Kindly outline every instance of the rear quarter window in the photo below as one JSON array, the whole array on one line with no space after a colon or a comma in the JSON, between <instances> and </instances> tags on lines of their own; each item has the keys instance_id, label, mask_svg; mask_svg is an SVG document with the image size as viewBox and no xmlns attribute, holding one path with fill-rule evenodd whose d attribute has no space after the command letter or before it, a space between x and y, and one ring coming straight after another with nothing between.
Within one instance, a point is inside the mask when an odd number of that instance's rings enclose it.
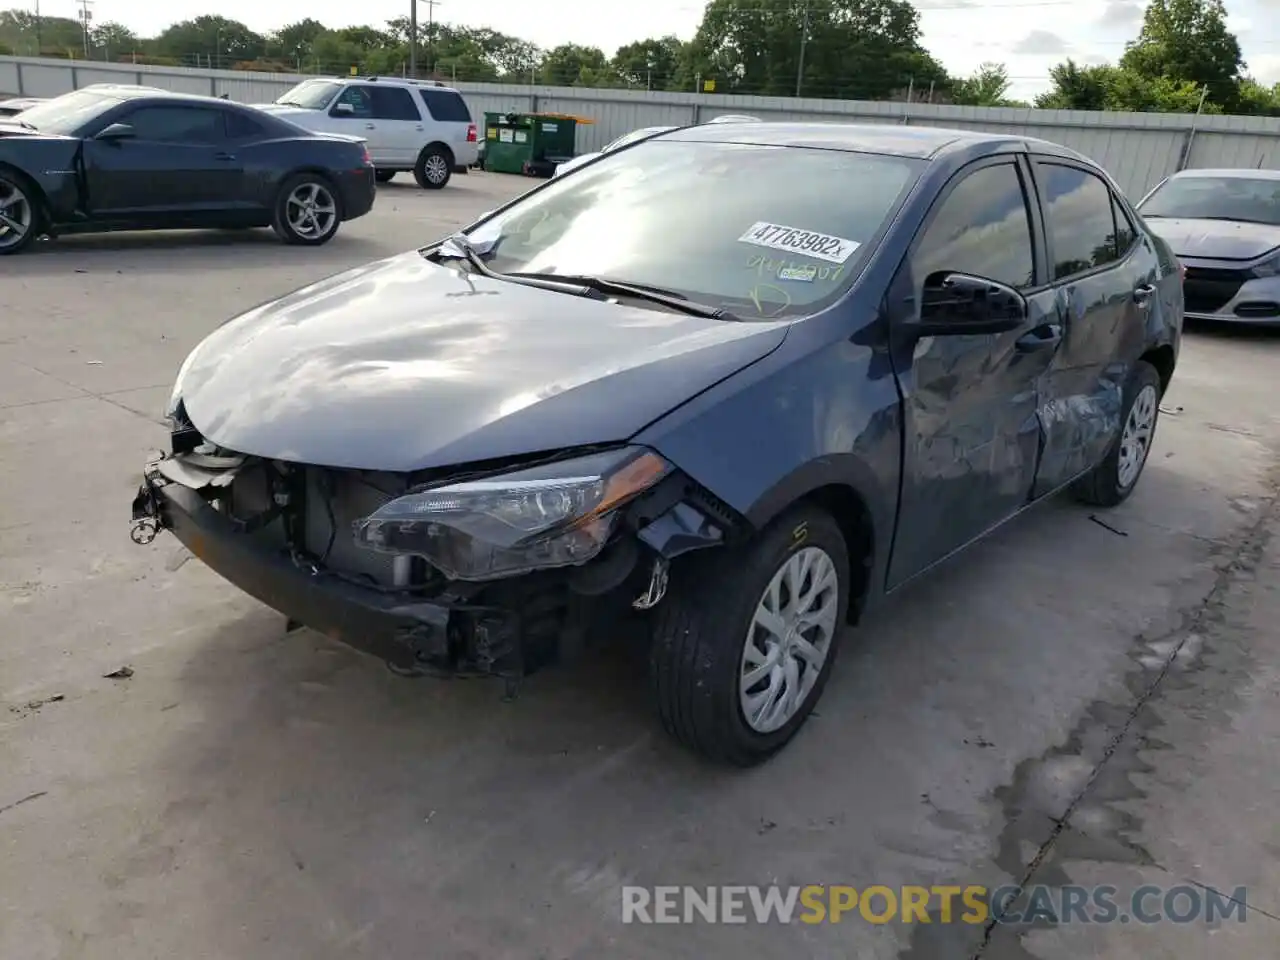
<instances>
[{"instance_id":1,"label":"rear quarter window","mask_svg":"<svg viewBox=\"0 0 1280 960\"><path fill-rule=\"evenodd\" d=\"M445 91L437 89L421 89L420 95L430 114L433 119L440 122L472 123L472 118L469 109L461 96L453 91Z\"/></svg>"}]
</instances>

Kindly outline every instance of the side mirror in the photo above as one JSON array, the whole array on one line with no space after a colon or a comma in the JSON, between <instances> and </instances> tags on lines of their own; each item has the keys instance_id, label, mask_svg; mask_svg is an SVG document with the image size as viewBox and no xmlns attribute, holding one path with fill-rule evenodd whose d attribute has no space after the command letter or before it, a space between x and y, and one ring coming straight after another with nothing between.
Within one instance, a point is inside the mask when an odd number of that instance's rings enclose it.
<instances>
[{"instance_id":1,"label":"side mirror","mask_svg":"<svg viewBox=\"0 0 1280 960\"><path fill-rule=\"evenodd\" d=\"M122 123L111 123L96 135L95 139L107 141L116 141L133 138L136 136L134 127L128 124Z\"/></svg>"},{"instance_id":2,"label":"side mirror","mask_svg":"<svg viewBox=\"0 0 1280 960\"><path fill-rule=\"evenodd\" d=\"M354 114L354 107L351 103L345 102L340 102L334 105L333 112L334 114L343 115L350 115Z\"/></svg>"},{"instance_id":3,"label":"side mirror","mask_svg":"<svg viewBox=\"0 0 1280 960\"><path fill-rule=\"evenodd\" d=\"M939 271L926 278L920 305L919 320L912 324L913 332L920 336L975 335L998 333L1018 329L1028 318L1028 306L1026 300L1017 290L1003 283L962 273Z\"/></svg>"}]
</instances>

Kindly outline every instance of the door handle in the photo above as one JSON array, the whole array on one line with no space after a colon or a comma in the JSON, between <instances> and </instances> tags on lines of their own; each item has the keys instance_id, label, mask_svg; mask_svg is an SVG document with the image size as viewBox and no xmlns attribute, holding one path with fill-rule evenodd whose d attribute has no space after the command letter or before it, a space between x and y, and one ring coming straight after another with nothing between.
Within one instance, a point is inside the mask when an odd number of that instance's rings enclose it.
<instances>
[{"instance_id":1,"label":"door handle","mask_svg":"<svg viewBox=\"0 0 1280 960\"><path fill-rule=\"evenodd\" d=\"M1151 284L1142 284L1134 288L1133 297L1135 303L1141 306L1145 306L1156 292L1156 287Z\"/></svg>"},{"instance_id":2,"label":"door handle","mask_svg":"<svg viewBox=\"0 0 1280 960\"><path fill-rule=\"evenodd\" d=\"M374 124L372 123L367 123L365 127L365 129L369 130L373 130L376 129Z\"/></svg>"},{"instance_id":3,"label":"door handle","mask_svg":"<svg viewBox=\"0 0 1280 960\"><path fill-rule=\"evenodd\" d=\"M215 159L221 161L234 161L236 158L234 154L224 152L215 153Z\"/></svg>"},{"instance_id":4,"label":"door handle","mask_svg":"<svg viewBox=\"0 0 1280 960\"><path fill-rule=\"evenodd\" d=\"M423 125L420 124L415 126L415 130L418 131L423 131L424 129Z\"/></svg>"},{"instance_id":5,"label":"door handle","mask_svg":"<svg viewBox=\"0 0 1280 960\"><path fill-rule=\"evenodd\" d=\"M1062 328L1060 324L1050 323L1038 326L1029 331L1016 341L1016 348L1022 352L1028 352L1050 348L1055 346L1062 340Z\"/></svg>"}]
</instances>

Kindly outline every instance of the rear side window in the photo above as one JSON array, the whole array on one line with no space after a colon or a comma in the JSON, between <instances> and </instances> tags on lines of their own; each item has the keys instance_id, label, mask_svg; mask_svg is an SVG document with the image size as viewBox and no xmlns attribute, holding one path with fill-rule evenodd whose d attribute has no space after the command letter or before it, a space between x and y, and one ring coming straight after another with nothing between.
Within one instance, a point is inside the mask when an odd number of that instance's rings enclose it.
<instances>
[{"instance_id":1,"label":"rear side window","mask_svg":"<svg viewBox=\"0 0 1280 960\"><path fill-rule=\"evenodd\" d=\"M201 144L218 143L224 139L223 111L199 107L177 106L149 106L137 109L120 119L134 128L136 139L155 142Z\"/></svg>"},{"instance_id":2,"label":"rear side window","mask_svg":"<svg viewBox=\"0 0 1280 960\"><path fill-rule=\"evenodd\" d=\"M1046 209L1047 227L1053 258L1053 278L1059 280L1117 261L1120 255L1117 245L1117 233L1111 192L1102 179L1078 168L1055 164L1040 163L1038 168Z\"/></svg>"},{"instance_id":3,"label":"rear side window","mask_svg":"<svg viewBox=\"0 0 1280 960\"><path fill-rule=\"evenodd\" d=\"M264 136L267 130L261 123L245 114L237 111L229 111L225 114L227 138L235 140L255 138Z\"/></svg>"},{"instance_id":4,"label":"rear side window","mask_svg":"<svg viewBox=\"0 0 1280 960\"><path fill-rule=\"evenodd\" d=\"M1015 163L1002 163L984 167L965 176L944 199L931 220L912 258L912 271L915 282L920 285L931 274L941 271L965 273L1004 283L1017 289L1031 287L1035 281L1033 245L1029 213L1021 177Z\"/></svg>"},{"instance_id":5,"label":"rear side window","mask_svg":"<svg viewBox=\"0 0 1280 960\"><path fill-rule=\"evenodd\" d=\"M432 118L440 122L447 122L472 123L469 109L461 96L457 92L435 89L421 89L420 94Z\"/></svg>"},{"instance_id":6,"label":"rear side window","mask_svg":"<svg viewBox=\"0 0 1280 960\"><path fill-rule=\"evenodd\" d=\"M419 121L421 117L408 90L401 87L385 87L372 86L368 88L371 98L374 118L386 120L406 120Z\"/></svg>"}]
</instances>

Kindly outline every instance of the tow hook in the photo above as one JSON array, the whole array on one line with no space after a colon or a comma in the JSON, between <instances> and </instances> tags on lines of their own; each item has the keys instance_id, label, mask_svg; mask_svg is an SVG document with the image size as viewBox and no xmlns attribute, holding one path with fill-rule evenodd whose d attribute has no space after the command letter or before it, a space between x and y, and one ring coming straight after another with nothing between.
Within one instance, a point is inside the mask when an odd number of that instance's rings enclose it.
<instances>
[{"instance_id":1,"label":"tow hook","mask_svg":"<svg viewBox=\"0 0 1280 960\"><path fill-rule=\"evenodd\" d=\"M155 464L148 464L144 472L143 480L132 503L130 537L135 544L144 546L153 543L161 530L160 508L152 476Z\"/></svg>"},{"instance_id":2,"label":"tow hook","mask_svg":"<svg viewBox=\"0 0 1280 960\"><path fill-rule=\"evenodd\" d=\"M667 590L669 575L669 563L664 557L655 557L653 564L650 580L647 590L633 601L632 606L634 610L642 611L651 609L661 602Z\"/></svg>"},{"instance_id":3,"label":"tow hook","mask_svg":"<svg viewBox=\"0 0 1280 960\"><path fill-rule=\"evenodd\" d=\"M148 545L156 539L160 529L158 521L152 517L143 517L133 521L130 531L131 540L138 545Z\"/></svg>"}]
</instances>

